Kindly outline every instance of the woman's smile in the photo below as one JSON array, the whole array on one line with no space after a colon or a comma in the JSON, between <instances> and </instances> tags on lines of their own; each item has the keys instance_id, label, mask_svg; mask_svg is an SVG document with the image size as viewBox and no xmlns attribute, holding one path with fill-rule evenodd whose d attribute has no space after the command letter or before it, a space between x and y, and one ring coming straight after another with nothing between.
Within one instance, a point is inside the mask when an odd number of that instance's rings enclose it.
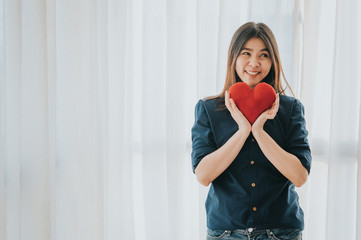
<instances>
[{"instance_id":1,"label":"woman's smile","mask_svg":"<svg viewBox=\"0 0 361 240\"><path fill-rule=\"evenodd\" d=\"M255 76L259 74L261 72L255 71L245 70L246 73L252 76Z\"/></svg>"}]
</instances>

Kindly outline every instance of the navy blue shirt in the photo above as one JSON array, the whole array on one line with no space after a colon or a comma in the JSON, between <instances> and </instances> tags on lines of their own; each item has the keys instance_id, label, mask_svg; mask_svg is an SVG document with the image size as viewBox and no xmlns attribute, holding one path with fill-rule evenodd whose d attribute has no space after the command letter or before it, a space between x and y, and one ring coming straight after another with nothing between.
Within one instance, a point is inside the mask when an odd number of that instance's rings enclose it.
<instances>
[{"instance_id":1,"label":"navy blue shirt","mask_svg":"<svg viewBox=\"0 0 361 240\"><path fill-rule=\"evenodd\" d=\"M230 230L250 228L266 229L282 227L300 229L304 228L303 212L299 204L299 200L294 184L281 174L264 155L251 133L236 158L228 168L211 183L206 203L207 221L207 228L214 230ZM210 100L200 100L195 107L195 121L192 131L192 160L193 172L204 157L221 147L238 130L238 126L227 109L219 111L216 98ZM265 121L264 129L284 150L296 156L309 173L311 164L311 154L307 137L308 133L305 126L304 111L303 105L297 99L280 94L280 103L278 113L274 119Z\"/></svg>"}]
</instances>

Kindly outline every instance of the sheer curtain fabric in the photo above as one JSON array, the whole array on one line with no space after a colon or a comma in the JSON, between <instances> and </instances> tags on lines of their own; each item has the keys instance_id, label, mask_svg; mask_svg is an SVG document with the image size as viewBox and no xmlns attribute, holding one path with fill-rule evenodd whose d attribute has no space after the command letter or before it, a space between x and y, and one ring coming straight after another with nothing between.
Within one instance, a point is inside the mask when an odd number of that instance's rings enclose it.
<instances>
[{"instance_id":1,"label":"sheer curtain fabric","mask_svg":"<svg viewBox=\"0 0 361 240\"><path fill-rule=\"evenodd\" d=\"M207 189L200 186L191 170L190 149L191 144L190 133L194 118L194 105L199 98L217 94L223 87L228 46L233 33L240 25L248 21L264 22L269 25L276 35L286 76L298 98L304 103L314 160L308 184L299 189L301 202L306 216L305 240L336 239L361 239L360 98L360 5L359 1L261 0L250 1L182 0L161 1L125 0L61 0L0 0L0 236L0 240L46 240L50 239L89 240L133 239L138 240L167 239L205 239L205 214L204 205Z\"/></svg>"}]
</instances>

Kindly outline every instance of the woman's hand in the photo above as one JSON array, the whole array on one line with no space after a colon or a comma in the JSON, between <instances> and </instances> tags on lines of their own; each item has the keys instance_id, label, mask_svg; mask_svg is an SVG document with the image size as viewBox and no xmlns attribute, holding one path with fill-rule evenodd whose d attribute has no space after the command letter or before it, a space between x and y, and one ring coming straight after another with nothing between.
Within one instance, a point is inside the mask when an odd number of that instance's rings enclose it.
<instances>
[{"instance_id":1,"label":"woman's hand","mask_svg":"<svg viewBox=\"0 0 361 240\"><path fill-rule=\"evenodd\" d=\"M276 97L276 99L272 106L261 114L256 120L252 126L252 131L253 135L256 131L263 130L263 127L265 123L268 119L273 119L276 115L278 111L279 107L279 94L277 94Z\"/></svg>"},{"instance_id":2,"label":"woman's hand","mask_svg":"<svg viewBox=\"0 0 361 240\"><path fill-rule=\"evenodd\" d=\"M230 97L228 91L226 91L225 96L225 104L227 108L231 114L232 117L238 125L239 126L239 130L248 136L251 131L252 127L248 120L247 119L243 114L237 107L234 101Z\"/></svg>"}]
</instances>

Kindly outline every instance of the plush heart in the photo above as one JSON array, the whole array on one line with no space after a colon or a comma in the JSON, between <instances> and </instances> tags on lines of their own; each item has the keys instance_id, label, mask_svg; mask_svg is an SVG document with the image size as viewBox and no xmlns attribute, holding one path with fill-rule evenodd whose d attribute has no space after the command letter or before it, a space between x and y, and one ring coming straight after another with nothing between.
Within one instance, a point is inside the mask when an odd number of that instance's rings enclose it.
<instances>
[{"instance_id":1,"label":"plush heart","mask_svg":"<svg viewBox=\"0 0 361 240\"><path fill-rule=\"evenodd\" d=\"M242 112L251 124L253 124L260 114L265 110L271 107L274 102L276 98L276 93L273 87L266 83L261 83L257 84L253 91L246 83L242 82L238 82L229 88L229 95L234 101L236 105Z\"/></svg>"}]
</instances>

